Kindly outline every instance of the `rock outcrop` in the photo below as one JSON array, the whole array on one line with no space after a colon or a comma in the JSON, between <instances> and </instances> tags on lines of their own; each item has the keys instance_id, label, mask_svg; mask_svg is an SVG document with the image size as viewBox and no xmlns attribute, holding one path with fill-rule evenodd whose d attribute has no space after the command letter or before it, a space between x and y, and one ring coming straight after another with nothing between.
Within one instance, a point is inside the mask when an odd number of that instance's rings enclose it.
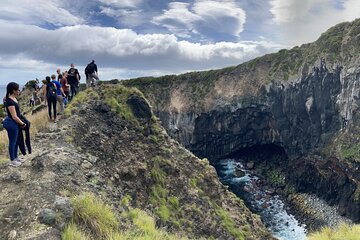
<instances>
[{"instance_id":1,"label":"rock outcrop","mask_svg":"<svg viewBox=\"0 0 360 240\"><path fill-rule=\"evenodd\" d=\"M61 232L71 217L73 210L67 196L86 192L91 192L99 196L110 205L121 221L123 208L119 203L122 198L131 199L128 205L145 210L155 218L158 227L166 227L167 231L194 238L241 239L273 239L261 222L260 218L252 213L245 207L244 203L219 182L215 170L206 159L200 160L178 143L170 138L153 115L147 102L139 91L118 86L103 86L95 91L89 90L80 93L66 109L67 118L56 124L51 125L50 129L37 135L33 146L34 152L23 165L15 169L5 165L0 165L0 182L1 186L0 199L0 239L15 235L16 239L60 239ZM137 111L132 111L135 106Z\"/></svg>"}]
</instances>

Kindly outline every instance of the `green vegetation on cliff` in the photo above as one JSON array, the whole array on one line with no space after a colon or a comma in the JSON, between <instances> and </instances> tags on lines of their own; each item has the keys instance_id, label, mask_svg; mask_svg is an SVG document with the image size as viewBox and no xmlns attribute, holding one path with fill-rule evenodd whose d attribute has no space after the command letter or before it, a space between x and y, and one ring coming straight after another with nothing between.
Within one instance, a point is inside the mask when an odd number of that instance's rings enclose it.
<instances>
[{"instance_id":1,"label":"green vegetation on cliff","mask_svg":"<svg viewBox=\"0 0 360 240\"><path fill-rule=\"evenodd\" d=\"M352 59L358 57L360 50L359 40L360 28L360 18L352 22L341 23L331 28L320 36L318 40L312 43L304 44L288 50L283 49L276 53L266 55L249 61L234 67L198 72L191 72L175 76L171 75L159 77L145 77L123 81L122 84L139 88L145 95L157 110L165 109L171 106L171 99L174 99L173 93L177 93L180 96L189 100L186 107L187 110L201 110L209 99L216 97L232 96L238 94L257 95L261 87L273 81L286 81L300 78L304 74L308 74L313 71L314 66L318 67L321 59L325 60L327 68L332 68L338 65L345 66L350 63ZM216 87L216 83L220 81L224 89L219 91Z\"/></svg>"},{"instance_id":2,"label":"green vegetation on cliff","mask_svg":"<svg viewBox=\"0 0 360 240\"><path fill-rule=\"evenodd\" d=\"M356 225L350 226L343 224L341 225L335 229L328 228L324 228L320 231L315 233L310 234L308 239L311 240L358 240L360 235L360 225Z\"/></svg>"},{"instance_id":3,"label":"green vegetation on cliff","mask_svg":"<svg viewBox=\"0 0 360 240\"><path fill-rule=\"evenodd\" d=\"M146 239L151 240L162 239L166 240L185 239L177 235L166 234L168 233L155 227L155 220L148 214L146 212L136 208L132 208L128 205L128 201L124 199L124 210L120 213L115 213L113 209L99 198L89 193L82 193L84 194L72 197L72 202L74 209L73 219L66 227L62 235L62 240L86 240L93 239L116 240L135 240ZM120 224L119 220L124 222Z\"/></svg>"},{"instance_id":4,"label":"green vegetation on cliff","mask_svg":"<svg viewBox=\"0 0 360 240\"><path fill-rule=\"evenodd\" d=\"M127 221L135 215L149 220L144 215L146 211L154 219L150 221L160 228L164 227L170 233L193 238L201 238L254 239L265 236L272 240L270 235L263 226L260 219L249 211L243 202L224 188L219 181L214 169L207 160L200 160L169 138L156 117L151 114L141 118L134 110L133 104L139 109L145 109L149 106L142 93L134 88L128 88L122 85L103 84L99 89L87 90L86 94L93 97L76 96L71 112L68 116L70 122L75 120L85 124L80 124L75 128L71 137L77 140L71 143L87 151L91 151L99 157L98 167L102 166L107 170L103 174L114 179L103 180L101 176L95 176L88 180L91 184L99 186L105 182L112 191L102 188L104 196L123 196L119 207L115 207L117 203L109 201L118 219L120 228L124 223L130 222L130 225L136 225L135 220ZM84 224L78 222L92 222L83 218L76 217L77 229L82 229ZM111 227L110 230L97 231L90 234L100 235L95 232L105 232L106 237L115 230ZM101 135L106 132L110 136L104 136L106 142L102 141ZM130 102L129 98L138 99L134 104ZM145 239L159 239L154 236ZM86 228L95 228L86 224ZM172 239L170 234L168 238L161 239ZM92 215L86 212L85 216ZM191 180L196 178L196 183ZM99 227L99 222L94 224ZM109 131L109 123L112 123ZM68 226L76 229L73 225Z\"/></svg>"},{"instance_id":5,"label":"green vegetation on cliff","mask_svg":"<svg viewBox=\"0 0 360 240\"><path fill-rule=\"evenodd\" d=\"M155 103L156 107L164 108L168 104L167 100L171 98L170 94L172 89L179 89L183 93L192 93L188 95L188 96L194 105L193 108L202 108L201 101L211 90L214 86L214 82L224 75L229 75L236 67L228 67L224 69L195 72L191 72L179 75L169 75L158 77L142 77L134 79L127 81L123 81L122 84L128 87L134 87L138 88L141 92L145 93L147 98L149 98L153 104Z\"/></svg>"}]
</instances>

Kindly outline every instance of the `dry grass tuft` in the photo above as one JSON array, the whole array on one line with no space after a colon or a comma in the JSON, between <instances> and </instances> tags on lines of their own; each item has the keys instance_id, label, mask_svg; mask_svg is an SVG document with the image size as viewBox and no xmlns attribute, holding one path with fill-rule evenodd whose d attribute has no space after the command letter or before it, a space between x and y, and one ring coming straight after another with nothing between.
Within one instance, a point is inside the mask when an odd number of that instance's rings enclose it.
<instances>
[{"instance_id":1,"label":"dry grass tuft","mask_svg":"<svg viewBox=\"0 0 360 240\"><path fill-rule=\"evenodd\" d=\"M310 234L308 238L310 240L359 240L360 238L360 225L354 225L350 226L345 224L341 224L337 229L333 229L326 227L321 230L321 231L314 233Z\"/></svg>"}]
</instances>

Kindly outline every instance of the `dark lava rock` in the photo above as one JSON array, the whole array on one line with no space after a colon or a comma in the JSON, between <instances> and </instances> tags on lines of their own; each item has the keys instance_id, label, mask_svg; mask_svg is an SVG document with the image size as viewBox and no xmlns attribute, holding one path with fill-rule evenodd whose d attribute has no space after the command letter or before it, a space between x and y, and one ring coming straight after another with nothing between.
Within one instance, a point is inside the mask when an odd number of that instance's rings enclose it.
<instances>
[{"instance_id":1,"label":"dark lava rock","mask_svg":"<svg viewBox=\"0 0 360 240\"><path fill-rule=\"evenodd\" d=\"M234 174L235 174L236 177L244 177L245 175L245 173L240 169L236 169Z\"/></svg>"},{"instance_id":2,"label":"dark lava rock","mask_svg":"<svg viewBox=\"0 0 360 240\"><path fill-rule=\"evenodd\" d=\"M149 105L145 99L139 96L135 95L130 95L126 103L130 106L135 116L138 118L144 119L150 121L152 114L151 109Z\"/></svg>"},{"instance_id":3,"label":"dark lava rock","mask_svg":"<svg viewBox=\"0 0 360 240\"><path fill-rule=\"evenodd\" d=\"M54 203L54 208L56 212L60 212L64 218L65 220L69 220L72 218L73 212L73 208L69 199L69 198L64 197L56 196L56 199Z\"/></svg>"},{"instance_id":4,"label":"dark lava rock","mask_svg":"<svg viewBox=\"0 0 360 240\"><path fill-rule=\"evenodd\" d=\"M11 172L2 178L6 182L16 182L18 183L23 181L23 179L21 173L18 171L15 171Z\"/></svg>"},{"instance_id":5,"label":"dark lava rock","mask_svg":"<svg viewBox=\"0 0 360 240\"><path fill-rule=\"evenodd\" d=\"M247 169L251 169L250 170L254 168L254 162L248 162L246 165Z\"/></svg>"},{"instance_id":6,"label":"dark lava rock","mask_svg":"<svg viewBox=\"0 0 360 240\"><path fill-rule=\"evenodd\" d=\"M38 221L39 219L39 222L47 225L52 226L56 223L56 215L55 211L54 211L50 209L42 209L39 214Z\"/></svg>"},{"instance_id":7,"label":"dark lava rock","mask_svg":"<svg viewBox=\"0 0 360 240\"><path fill-rule=\"evenodd\" d=\"M41 156L37 156L32 159L31 164L34 170L41 171L43 171L45 167L46 164L45 163L48 159L48 157L43 155L39 155Z\"/></svg>"}]
</instances>

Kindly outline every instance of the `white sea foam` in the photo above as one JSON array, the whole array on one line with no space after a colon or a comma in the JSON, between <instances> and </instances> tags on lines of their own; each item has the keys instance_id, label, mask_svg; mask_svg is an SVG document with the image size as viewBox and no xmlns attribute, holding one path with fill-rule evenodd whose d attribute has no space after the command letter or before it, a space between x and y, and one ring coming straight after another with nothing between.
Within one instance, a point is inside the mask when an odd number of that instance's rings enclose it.
<instances>
[{"instance_id":1,"label":"white sea foam","mask_svg":"<svg viewBox=\"0 0 360 240\"><path fill-rule=\"evenodd\" d=\"M248 194L251 202L251 206L258 211L261 216L263 221L271 233L280 240L306 240L306 226L299 223L294 216L290 214L286 211L285 206L278 196L274 195L274 196L267 195L264 190L259 187L254 186L252 183L257 181L259 178L253 175L248 171L244 169L240 162L237 162L232 159L226 159L221 161L220 168L220 174L223 182L230 185L235 186L243 185L246 186L249 192L245 192L242 194ZM236 169L239 169L245 173L245 176L241 177L237 177L235 174ZM255 200L255 195L258 195L259 200Z\"/></svg>"}]
</instances>

